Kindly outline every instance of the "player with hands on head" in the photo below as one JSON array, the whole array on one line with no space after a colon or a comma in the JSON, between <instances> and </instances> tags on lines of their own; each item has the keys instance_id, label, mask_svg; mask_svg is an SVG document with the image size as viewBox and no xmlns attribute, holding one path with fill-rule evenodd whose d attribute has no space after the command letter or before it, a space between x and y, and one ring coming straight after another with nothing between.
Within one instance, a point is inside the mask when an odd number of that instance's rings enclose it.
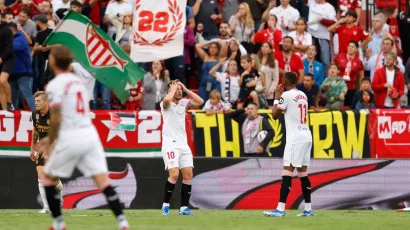
<instances>
[{"instance_id":1,"label":"player with hands on head","mask_svg":"<svg viewBox=\"0 0 410 230\"><path fill-rule=\"evenodd\" d=\"M187 142L186 127L185 128L186 110L188 109L202 105L205 101L196 94L186 88L182 83L175 79L168 84L168 93L160 104L163 119L162 144L162 152L165 168L168 172L169 176L165 183L165 191L162 209L162 213L165 217L170 215L170 201L177 179L178 181L180 170L182 174L181 201L179 215L194 215L188 207L192 187L193 169L193 157L192 152ZM184 99L182 97L184 91L190 99Z\"/></svg>"}]
</instances>

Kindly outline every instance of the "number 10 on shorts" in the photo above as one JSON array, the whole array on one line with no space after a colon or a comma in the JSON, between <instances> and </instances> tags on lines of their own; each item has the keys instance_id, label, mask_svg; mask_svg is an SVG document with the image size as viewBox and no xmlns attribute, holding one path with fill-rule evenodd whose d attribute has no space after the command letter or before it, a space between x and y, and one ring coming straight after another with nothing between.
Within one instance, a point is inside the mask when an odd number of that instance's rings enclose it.
<instances>
[{"instance_id":1,"label":"number 10 on shorts","mask_svg":"<svg viewBox=\"0 0 410 230\"><path fill-rule=\"evenodd\" d=\"M175 158L175 154L172 150L171 152L167 152L167 155L168 159L174 159Z\"/></svg>"}]
</instances>

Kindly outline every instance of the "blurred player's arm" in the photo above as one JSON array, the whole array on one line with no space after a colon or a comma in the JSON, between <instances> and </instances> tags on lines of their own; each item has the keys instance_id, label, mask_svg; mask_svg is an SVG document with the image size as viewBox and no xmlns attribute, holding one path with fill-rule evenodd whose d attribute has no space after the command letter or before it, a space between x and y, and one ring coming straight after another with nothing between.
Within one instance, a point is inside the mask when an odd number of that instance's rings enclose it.
<instances>
[{"instance_id":1,"label":"blurred player's arm","mask_svg":"<svg viewBox=\"0 0 410 230\"><path fill-rule=\"evenodd\" d=\"M178 83L177 82L173 82L175 83L172 83L169 90L167 95L164 97L163 102L163 108L165 109L169 109L167 108L171 105L170 104L174 98L176 92L178 87Z\"/></svg>"},{"instance_id":2,"label":"blurred player's arm","mask_svg":"<svg viewBox=\"0 0 410 230\"><path fill-rule=\"evenodd\" d=\"M50 108L50 118L51 116L50 123L50 130L48 134L48 141L51 148L52 143L57 139L57 137L60 127L62 114L61 116L61 106L59 105L55 105L51 107Z\"/></svg>"},{"instance_id":3,"label":"blurred player's arm","mask_svg":"<svg viewBox=\"0 0 410 230\"><path fill-rule=\"evenodd\" d=\"M229 114L228 116L232 119L241 124L245 121L246 117L246 110L244 109L238 109L230 113Z\"/></svg>"},{"instance_id":4,"label":"blurred player's arm","mask_svg":"<svg viewBox=\"0 0 410 230\"><path fill-rule=\"evenodd\" d=\"M204 102L204 100L198 95L190 90L186 88L184 84L180 82L177 83L182 86L183 90L187 95L191 99L187 107L187 109L189 109L202 105Z\"/></svg>"},{"instance_id":5,"label":"blurred player's arm","mask_svg":"<svg viewBox=\"0 0 410 230\"><path fill-rule=\"evenodd\" d=\"M286 110L286 104L282 96L284 89L282 85L278 85L278 86L275 91L275 97L274 104L272 110L272 115L273 119L277 119L281 116L283 111Z\"/></svg>"},{"instance_id":6,"label":"blurred player's arm","mask_svg":"<svg viewBox=\"0 0 410 230\"><path fill-rule=\"evenodd\" d=\"M262 121L262 130L268 131L267 132L266 137L264 139L260 144L260 146L264 149L267 147L272 140L274 136L274 132L269 122L266 118L263 118Z\"/></svg>"},{"instance_id":7,"label":"blurred player's arm","mask_svg":"<svg viewBox=\"0 0 410 230\"><path fill-rule=\"evenodd\" d=\"M39 136L39 134L36 128L37 127L33 127L32 136L32 140L30 150L30 159L33 161L37 160L36 159L35 154L34 156L34 152L35 144L37 143Z\"/></svg>"}]
</instances>

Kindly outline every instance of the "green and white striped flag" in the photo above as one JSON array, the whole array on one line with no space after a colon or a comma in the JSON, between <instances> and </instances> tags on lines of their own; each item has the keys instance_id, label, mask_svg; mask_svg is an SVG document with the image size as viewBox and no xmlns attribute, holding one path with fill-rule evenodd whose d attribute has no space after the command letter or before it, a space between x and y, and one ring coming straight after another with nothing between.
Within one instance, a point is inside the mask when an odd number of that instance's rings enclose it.
<instances>
[{"instance_id":1,"label":"green and white striped flag","mask_svg":"<svg viewBox=\"0 0 410 230\"><path fill-rule=\"evenodd\" d=\"M111 128L114 130L120 130L135 131L136 127L136 113L134 112L130 113L118 112L112 112L110 113L111 123Z\"/></svg>"},{"instance_id":2,"label":"green and white striped flag","mask_svg":"<svg viewBox=\"0 0 410 230\"><path fill-rule=\"evenodd\" d=\"M137 82L142 79L145 73L140 67L133 62L130 58L106 33L96 26L87 18L71 10L49 36L44 43L48 45L61 44L69 48L72 52L76 60L91 74L100 82L110 88L123 103L127 100L130 94L129 89L136 85Z\"/></svg>"}]
</instances>

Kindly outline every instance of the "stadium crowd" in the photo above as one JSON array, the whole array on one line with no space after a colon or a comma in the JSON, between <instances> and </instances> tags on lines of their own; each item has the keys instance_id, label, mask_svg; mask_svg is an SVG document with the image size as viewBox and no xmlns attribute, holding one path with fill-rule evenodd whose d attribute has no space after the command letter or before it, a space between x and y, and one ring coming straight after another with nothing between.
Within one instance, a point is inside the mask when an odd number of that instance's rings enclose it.
<instances>
[{"instance_id":1,"label":"stadium crowd","mask_svg":"<svg viewBox=\"0 0 410 230\"><path fill-rule=\"evenodd\" d=\"M280 84L284 72L295 72L300 80L296 87L308 96L310 109L318 110L323 107L334 109L407 108L410 85L410 46L403 41L409 41L410 33L402 32L410 28L410 14L396 9L381 9L372 16L371 30L366 32L360 20L363 13L361 0L310 0L306 1L290 0L271 1L267 0L188 0L186 10L187 22L184 35L184 54L165 60L158 60L151 63L137 63L147 72L142 81L132 89L128 102L122 105L106 86L99 83L78 63L72 63L72 71L87 80L87 85L93 96L90 103L92 109L145 109L150 110L159 108L159 103L166 94L168 81L178 79L192 89L197 89L199 94L206 102L203 109L210 113L224 113L233 108L242 108L251 100L261 108L268 108L273 102L275 88ZM133 0L32 0L0 0L1 21L0 32L0 63L3 72L8 71L10 76L6 82L2 72L0 79L0 99L3 110L26 109L35 110L33 93L44 88L53 77L47 62L50 47L41 45L70 9L87 17L95 24L101 27L129 55L133 17ZM6 40L11 31L13 40Z\"/></svg>"}]
</instances>

